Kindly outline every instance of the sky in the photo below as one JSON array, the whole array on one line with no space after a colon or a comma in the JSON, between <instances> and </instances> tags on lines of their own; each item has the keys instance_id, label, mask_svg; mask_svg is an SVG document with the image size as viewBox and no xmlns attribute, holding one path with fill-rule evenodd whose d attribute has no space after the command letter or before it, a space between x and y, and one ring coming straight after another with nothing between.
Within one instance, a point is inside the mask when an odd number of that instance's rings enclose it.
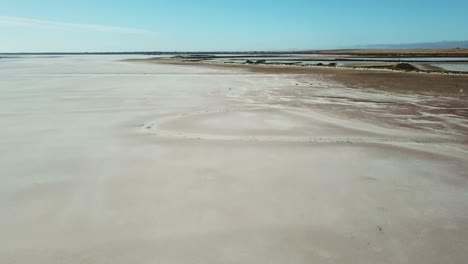
<instances>
[{"instance_id":1,"label":"sky","mask_svg":"<svg viewBox=\"0 0 468 264\"><path fill-rule=\"evenodd\" d=\"M119 51L242 51L265 50L297 50L343 48L361 45L468 40L468 0L394 0L390 1L368 0L175 0L0 0L0 52L90 52Z\"/></svg>"}]
</instances>

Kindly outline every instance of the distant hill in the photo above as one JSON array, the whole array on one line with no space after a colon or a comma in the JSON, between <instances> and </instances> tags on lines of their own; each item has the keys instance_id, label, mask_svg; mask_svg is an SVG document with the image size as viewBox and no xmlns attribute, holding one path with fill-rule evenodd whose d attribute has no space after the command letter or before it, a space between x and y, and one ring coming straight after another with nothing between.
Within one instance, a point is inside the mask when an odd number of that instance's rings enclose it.
<instances>
[{"instance_id":1,"label":"distant hill","mask_svg":"<svg viewBox=\"0 0 468 264\"><path fill-rule=\"evenodd\" d=\"M440 42L430 42L418 43L396 44L387 44L367 45L357 46L352 48L367 49L441 49L468 48L468 41L444 41Z\"/></svg>"}]
</instances>

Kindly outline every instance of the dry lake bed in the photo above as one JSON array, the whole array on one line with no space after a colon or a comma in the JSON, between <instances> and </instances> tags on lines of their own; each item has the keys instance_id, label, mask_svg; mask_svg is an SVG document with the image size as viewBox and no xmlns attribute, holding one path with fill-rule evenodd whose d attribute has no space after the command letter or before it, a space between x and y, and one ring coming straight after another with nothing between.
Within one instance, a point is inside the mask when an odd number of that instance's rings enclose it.
<instances>
[{"instance_id":1,"label":"dry lake bed","mask_svg":"<svg viewBox=\"0 0 468 264\"><path fill-rule=\"evenodd\" d=\"M248 71L244 69L163 64L128 61L129 56L22 56L0 60L0 263L29 263L42 264L65 263L331 263L360 264L364 263L463 264L468 260L468 105L463 90L460 95L349 88L320 74L286 74Z\"/></svg>"}]
</instances>

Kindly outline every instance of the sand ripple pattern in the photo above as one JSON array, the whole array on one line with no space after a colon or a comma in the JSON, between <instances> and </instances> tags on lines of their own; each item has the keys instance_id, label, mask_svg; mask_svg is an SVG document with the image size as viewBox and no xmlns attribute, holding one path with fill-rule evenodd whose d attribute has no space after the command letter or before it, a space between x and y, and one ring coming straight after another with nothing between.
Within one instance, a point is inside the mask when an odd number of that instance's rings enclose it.
<instances>
[{"instance_id":1,"label":"sand ripple pattern","mask_svg":"<svg viewBox=\"0 0 468 264\"><path fill-rule=\"evenodd\" d=\"M243 108L235 108L190 112L167 116L147 123L140 126L145 133L161 137L170 138L223 141L248 141L271 142L300 142L323 143L420 143L425 144L448 143L464 143L460 140L448 137L428 135L423 136L419 133L404 132L385 128L371 126L320 115L316 113L302 112L292 109L265 107L245 107Z\"/></svg>"}]
</instances>

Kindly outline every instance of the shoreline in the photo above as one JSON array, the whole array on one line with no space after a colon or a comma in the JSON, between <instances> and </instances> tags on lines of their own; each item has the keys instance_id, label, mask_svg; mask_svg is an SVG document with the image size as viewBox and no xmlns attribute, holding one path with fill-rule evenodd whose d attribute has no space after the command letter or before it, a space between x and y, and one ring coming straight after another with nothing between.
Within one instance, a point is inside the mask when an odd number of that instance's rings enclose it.
<instances>
[{"instance_id":1,"label":"shoreline","mask_svg":"<svg viewBox=\"0 0 468 264\"><path fill-rule=\"evenodd\" d=\"M370 88L380 90L386 90L404 92L432 92L454 94L462 96L467 96L468 90L468 74L464 73L413 71L408 72L399 70L376 68L361 68L357 67L351 68L323 66L271 65L273 64L247 64L225 63L202 61L190 61L185 59L165 58L151 58L147 59L132 59L128 61L191 66L200 66L220 68L231 68L242 69L253 72L261 73L284 74L312 74L321 75L330 80L338 82L347 87L354 88Z\"/></svg>"}]
</instances>

